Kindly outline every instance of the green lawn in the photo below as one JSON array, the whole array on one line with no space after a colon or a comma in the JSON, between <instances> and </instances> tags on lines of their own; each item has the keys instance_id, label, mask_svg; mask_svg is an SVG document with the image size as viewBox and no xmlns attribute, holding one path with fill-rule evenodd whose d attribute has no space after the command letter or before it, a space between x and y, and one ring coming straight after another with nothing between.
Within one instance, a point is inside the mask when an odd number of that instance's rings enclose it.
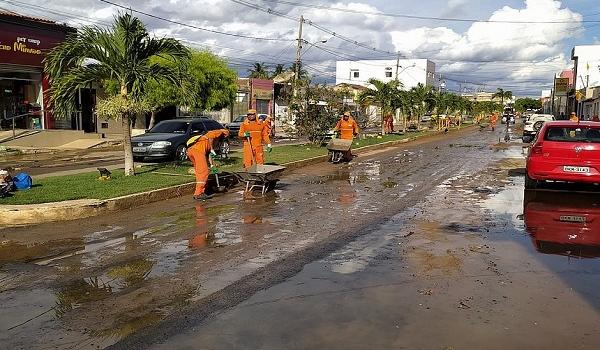
<instances>
[{"instance_id":1,"label":"green lawn","mask_svg":"<svg viewBox=\"0 0 600 350\"><path fill-rule=\"evenodd\" d=\"M38 180L34 179L34 187L26 191L17 191L10 197L0 199L0 204L33 204L78 199L105 199L167 187L194 181L194 177L189 175L188 171L191 165L188 161L181 164L166 164L158 166L147 166L136 170L137 175L132 177L125 177L123 171L118 170L114 171L111 180L99 180L98 172L80 174L65 176L44 178ZM265 162L281 164L328 154L326 148L310 144L302 145L292 145L276 146L271 153L265 153ZM416 132L403 135L387 135L383 137L370 137L360 140L355 140L353 147L356 148L391 141L399 140L425 134L425 132ZM220 170L229 172L242 170L242 156L240 152L233 152L228 160L218 160Z\"/></svg>"}]
</instances>

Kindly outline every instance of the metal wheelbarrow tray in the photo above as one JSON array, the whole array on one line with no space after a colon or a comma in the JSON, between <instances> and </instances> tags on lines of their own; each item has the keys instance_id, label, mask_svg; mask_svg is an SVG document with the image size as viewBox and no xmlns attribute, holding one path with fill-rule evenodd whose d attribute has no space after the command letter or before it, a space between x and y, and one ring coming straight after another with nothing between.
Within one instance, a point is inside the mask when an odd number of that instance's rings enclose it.
<instances>
[{"instance_id":1,"label":"metal wheelbarrow tray","mask_svg":"<svg viewBox=\"0 0 600 350\"><path fill-rule=\"evenodd\" d=\"M331 139L327 145L327 149L330 151L337 151L346 152L350 150L353 141L351 140L337 139Z\"/></svg>"},{"instance_id":2,"label":"metal wheelbarrow tray","mask_svg":"<svg viewBox=\"0 0 600 350\"><path fill-rule=\"evenodd\" d=\"M282 173L286 168L282 166L272 165L253 165L245 171L235 173L236 177L241 181L246 183L245 193L250 193L259 188L263 197L268 191L273 190Z\"/></svg>"}]
</instances>

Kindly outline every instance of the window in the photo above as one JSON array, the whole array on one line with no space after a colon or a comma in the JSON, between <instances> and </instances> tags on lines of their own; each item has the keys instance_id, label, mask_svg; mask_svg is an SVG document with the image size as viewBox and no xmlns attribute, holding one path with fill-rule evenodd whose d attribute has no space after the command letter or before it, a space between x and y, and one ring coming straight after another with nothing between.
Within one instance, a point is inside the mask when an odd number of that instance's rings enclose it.
<instances>
[{"instance_id":1,"label":"window","mask_svg":"<svg viewBox=\"0 0 600 350\"><path fill-rule=\"evenodd\" d=\"M201 121L197 121L192 123L191 132L193 134L200 134L205 132L206 131L206 127L204 125Z\"/></svg>"},{"instance_id":2,"label":"window","mask_svg":"<svg viewBox=\"0 0 600 350\"><path fill-rule=\"evenodd\" d=\"M153 133L179 133L183 134L187 131L189 124L188 122L172 121L164 121L159 123L153 128L148 132Z\"/></svg>"},{"instance_id":3,"label":"window","mask_svg":"<svg viewBox=\"0 0 600 350\"><path fill-rule=\"evenodd\" d=\"M387 78L391 78L392 76L392 72L390 71L386 71L385 73L385 77Z\"/></svg>"},{"instance_id":4,"label":"window","mask_svg":"<svg viewBox=\"0 0 600 350\"><path fill-rule=\"evenodd\" d=\"M209 130L214 130L223 129L223 126L218 122L214 120L206 120L204 123Z\"/></svg>"},{"instance_id":5,"label":"window","mask_svg":"<svg viewBox=\"0 0 600 350\"><path fill-rule=\"evenodd\" d=\"M355 78L359 78L359 72L358 71L354 71L353 73L353 77Z\"/></svg>"},{"instance_id":6,"label":"window","mask_svg":"<svg viewBox=\"0 0 600 350\"><path fill-rule=\"evenodd\" d=\"M600 129L593 128L579 127L550 127L547 131L544 138L546 141L563 142L581 142L600 143Z\"/></svg>"}]
</instances>

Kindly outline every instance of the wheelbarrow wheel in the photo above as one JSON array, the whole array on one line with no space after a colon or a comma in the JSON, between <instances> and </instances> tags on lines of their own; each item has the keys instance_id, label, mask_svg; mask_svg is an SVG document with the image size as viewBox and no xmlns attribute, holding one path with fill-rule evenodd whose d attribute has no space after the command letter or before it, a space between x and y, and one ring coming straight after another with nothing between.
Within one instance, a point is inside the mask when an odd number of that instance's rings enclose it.
<instances>
[{"instance_id":1,"label":"wheelbarrow wheel","mask_svg":"<svg viewBox=\"0 0 600 350\"><path fill-rule=\"evenodd\" d=\"M340 163L343 159L344 156L342 152L338 151L333 151L331 157L331 162L335 164L336 164Z\"/></svg>"}]
</instances>

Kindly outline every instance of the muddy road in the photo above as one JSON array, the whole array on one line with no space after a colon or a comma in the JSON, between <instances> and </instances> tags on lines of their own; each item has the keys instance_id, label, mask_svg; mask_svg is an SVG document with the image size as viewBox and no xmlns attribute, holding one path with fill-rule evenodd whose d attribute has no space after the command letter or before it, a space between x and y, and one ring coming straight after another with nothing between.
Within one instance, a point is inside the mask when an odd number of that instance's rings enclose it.
<instances>
[{"instance_id":1,"label":"muddy road","mask_svg":"<svg viewBox=\"0 0 600 350\"><path fill-rule=\"evenodd\" d=\"M554 348L596 349L600 343L600 248L600 240L598 199L598 194L574 194L567 200L557 191L524 194L522 173L524 164L521 145L495 146L502 134L465 130L359 156L349 165L320 164L298 170L283 178L276 194L261 201L243 202L239 193L231 193L202 205L187 199L170 200L111 215L70 222L0 230L0 347L14 349L63 349L122 348L205 349L357 348L455 349Z\"/></svg>"}]
</instances>

